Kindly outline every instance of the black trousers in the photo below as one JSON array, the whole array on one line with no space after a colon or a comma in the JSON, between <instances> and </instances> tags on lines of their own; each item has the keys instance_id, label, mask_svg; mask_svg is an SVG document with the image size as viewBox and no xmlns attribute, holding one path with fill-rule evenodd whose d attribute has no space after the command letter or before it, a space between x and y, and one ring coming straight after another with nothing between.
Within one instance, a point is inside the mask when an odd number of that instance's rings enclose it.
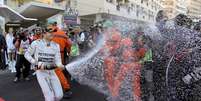
<instances>
[{"instance_id":1,"label":"black trousers","mask_svg":"<svg viewBox=\"0 0 201 101\"><path fill-rule=\"evenodd\" d=\"M153 89L154 95L154 101L167 101L167 93L166 78L166 64L164 63L167 63L163 60L155 60L155 62L153 64L153 70L152 68L153 72L153 76L154 90Z\"/></svg>"},{"instance_id":2,"label":"black trousers","mask_svg":"<svg viewBox=\"0 0 201 101\"><path fill-rule=\"evenodd\" d=\"M4 69L2 70L6 69L6 64L5 51L1 52L0 50L0 69Z\"/></svg>"},{"instance_id":3,"label":"black trousers","mask_svg":"<svg viewBox=\"0 0 201 101\"><path fill-rule=\"evenodd\" d=\"M141 83L142 97L141 96L142 101L149 101L151 97L155 97L153 96L154 94L154 88L153 77L153 73L152 66L153 66L152 62L146 62L148 63L144 63L144 65L141 70Z\"/></svg>"},{"instance_id":4,"label":"black trousers","mask_svg":"<svg viewBox=\"0 0 201 101\"><path fill-rule=\"evenodd\" d=\"M25 59L24 55L21 55L17 54L17 60L15 68L16 68L16 77L20 78L21 76L21 70L22 68L23 76L24 78L28 77L30 70L30 63Z\"/></svg>"},{"instance_id":5,"label":"black trousers","mask_svg":"<svg viewBox=\"0 0 201 101\"><path fill-rule=\"evenodd\" d=\"M171 64L169 69L168 76L168 86L167 84L168 92L168 101L201 101L199 100L195 99L199 97L197 97L193 98L193 93L197 93L199 92L200 94L199 90L199 86L197 86L197 88L198 92L193 92L193 86L192 84L188 85L184 83L182 79L185 75L186 74L190 74L186 71L188 71L187 67L188 68L191 67L184 63L188 63L186 62L177 64L177 63L173 61L172 66ZM186 66L187 68L185 68ZM188 73L185 73L186 72Z\"/></svg>"}]
</instances>

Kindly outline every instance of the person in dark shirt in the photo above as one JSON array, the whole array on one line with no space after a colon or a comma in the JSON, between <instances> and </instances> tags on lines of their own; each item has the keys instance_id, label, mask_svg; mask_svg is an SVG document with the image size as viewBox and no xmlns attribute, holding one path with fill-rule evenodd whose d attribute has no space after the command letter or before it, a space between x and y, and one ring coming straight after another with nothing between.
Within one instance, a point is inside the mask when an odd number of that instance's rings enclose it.
<instances>
[{"instance_id":1,"label":"person in dark shirt","mask_svg":"<svg viewBox=\"0 0 201 101\"><path fill-rule=\"evenodd\" d=\"M6 49L7 45L6 47L6 42L5 38L1 33L0 35L0 69L5 70L6 68L6 60L5 57L6 59L5 54L7 47Z\"/></svg>"}]
</instances>

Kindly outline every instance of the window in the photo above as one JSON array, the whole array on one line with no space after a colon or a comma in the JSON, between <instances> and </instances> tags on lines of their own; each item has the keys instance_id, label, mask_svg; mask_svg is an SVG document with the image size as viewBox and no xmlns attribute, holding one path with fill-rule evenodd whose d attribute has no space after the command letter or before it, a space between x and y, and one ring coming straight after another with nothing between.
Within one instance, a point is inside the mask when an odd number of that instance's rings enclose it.
<instances>
[{"instance_id":1,"label":"window","mask_svg":"<svg viewBox=\"0 0 201 101\"><path fill-rule=\"evenodd\" d=\"M112 3L113 3L113 0L106 0L107 2Z\"/></svg>"}]
</instances>

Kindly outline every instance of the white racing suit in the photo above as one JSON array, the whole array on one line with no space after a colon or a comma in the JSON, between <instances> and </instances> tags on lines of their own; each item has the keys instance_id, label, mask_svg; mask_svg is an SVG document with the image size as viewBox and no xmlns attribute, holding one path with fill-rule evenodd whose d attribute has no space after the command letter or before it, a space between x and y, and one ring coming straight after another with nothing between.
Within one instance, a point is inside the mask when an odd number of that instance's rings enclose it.
<instances>
[{"instance_id":1,"label":"white racing suit","mask_svg":"<svg viewBox=\"0 0 201 101\"><path fill-rule=\"evenodd\" d=\"M37 79L43 92L45 99L45 101L59 101L62 99L63 95L63 93L61 85L59 80L54 71L54 68L47 68L51 66L58 67L62 67L60 51L59 45L53 42L49 42L49 43L44 40L37 40L35 41L34 41L28 49L28 50L25 54L25 58L30 62L35 65L37 66L35 67L42 66L39 64L41 64L45 65L46 69L42 70L40 69L36 70L36 73Z\"/></svg>"}]
</instances>

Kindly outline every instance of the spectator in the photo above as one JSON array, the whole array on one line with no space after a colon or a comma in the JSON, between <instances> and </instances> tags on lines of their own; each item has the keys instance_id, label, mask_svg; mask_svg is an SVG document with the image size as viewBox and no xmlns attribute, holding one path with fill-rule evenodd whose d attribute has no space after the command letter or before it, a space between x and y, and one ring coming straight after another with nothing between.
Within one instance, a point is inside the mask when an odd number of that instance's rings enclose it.
<instances>
[{"instance_id":1,"label":"spectator","mask_svg":"<svg viewBox=\"0 0 201 101\"><path fill-rule=\"evenodd\" d=\"M180 14L176 16L175 19L175 24L178 26L180 26L191 29L192 24L192 20L185 15L184 14Z\"/></svg>"},{"instance_id":2,"label":"spectator","mask_svg":"<svg viewBox=\"0 0 201 101\"><path fill-rule=\"evenodd\" d=\"M33 41L39 39L43 38L42 37L42 29L39 27L38 27L34 29Z\"/></svg>"},{"instance_id":3,"label":"spectator","mask_svg":"<svg viewBox=\"0 0 201 101\"><path fill-rule=\"evenodd\" d=\"M72 43L71 52L70 50L71 61L75 59L76 59L76 57L80 55L80 51L79 47L78 43L79 45L79 39L80 41L79 36L79 35L81 31L79 27L73 27L75 28L71 31L73 32L70 32L70 38Z\"/></svg>"},{"instance_id":4,"label":"spectator","mask_svg":"<svg viewBox=\"0 0 201 101\"><path fill-rule=\"evenodd\" d=\"M80 51L83 52L86 50L87 40L86 40L89 33L85 30L79 33L79 43L78 41L79 45Z\"/></svg>"},{"instance_id":5,"label":"spectator","mask_svg":"<svg viewBox=\"0 0 201 101\"><path fill-rule=\"evenodd\" d=\"M15 47L13 43L14 39L13 33L13 29L11 28L9 28L9 32L6 36L7 49L8 55L9 68L11 71L12 72L16 72L15 67L15 59L14 61L15 53Z\"/></svg>"},{"instance_id":6,"label":"spectator","mask_svg":"<svg viewBox=\"0 0 201 101\"><path fill-rule=\"evenodd\" d=\"M198 31L196 32L201 32L201 23L197 23L194 27L194 30Z\"/></svg>"},{"instance_id":7,"label":"spectator","mask_svg":"<svg viewBox=\"0 0 201 101\"><path fill-rule=\"evenodd\" d=\"M58 44L59 44L60 48L60 49L62 64L65 65L67 64L65 58L65 54L69 54L70 52L71 46L71 42L68 38L65 32L57 27L57 23L55 22L50 26L50 30L52 30L52 33L54 37L53 37L52 41ZM72 94L70 85L70 75L66 69L63 70L59 68L55 69L55 71L60 81L63 88L64 93L65 91L64 95L64 98L70 98Z\"/></svg>"},{"instance_id":8,"label":"spectator","mask_svg":"<svg viewBox=\"0 0 201 101\"><path fill-rule=\"evenodd\" d=\"M5 38L2 33L2 30L0 30L1 31L0 34L0 69L5 70L6 68L6 64L5 53L7 46L6 47L6 42Z\"/></svg>"},{"instance_id":9,"label":"spectator","mask_svg":"<svg viewBox=\"0 0 201 101\"><path fill-rule=\"evenodd\" d=\"M157 101L167 101L167 97L166 82L166 65L165 67L166 63L166 56L164 56L162 52L163 52L163 47L164 47L162 43L164 42L160 41L156 41L158 42L154 42L152 46L153 48L153 77L154 89L153 93L154 91L154 100ZM165 29L165 25L168 19L166 13L162 10L160 11L159 11L156 17L156 21L157 21L156 25L161 34L165 36L167 34L164 34L166 30Z\"/></svg>"},{"instance_id":10,"label":"spectator","mask_svg":"<svg viewBox=\"0 0 201 101\"><path fill-rule=\"evenodd\" d=\"M29 81L30 80L28 76L29 76L30 68L30 63L25 59L24 54L27 50L31 43L31 39L30 39L26 36L28 36L27 30L23 30L23 28L18 34L16 39L14 40L15 46L17 50L17 60L15 68L16 68L16 76L14 80L14 82L18 82L20 80L21 74L21 67L22 69L24 65L25 68L23 70L23 78L27 81Z\"/></svg>"}]
</instances>

